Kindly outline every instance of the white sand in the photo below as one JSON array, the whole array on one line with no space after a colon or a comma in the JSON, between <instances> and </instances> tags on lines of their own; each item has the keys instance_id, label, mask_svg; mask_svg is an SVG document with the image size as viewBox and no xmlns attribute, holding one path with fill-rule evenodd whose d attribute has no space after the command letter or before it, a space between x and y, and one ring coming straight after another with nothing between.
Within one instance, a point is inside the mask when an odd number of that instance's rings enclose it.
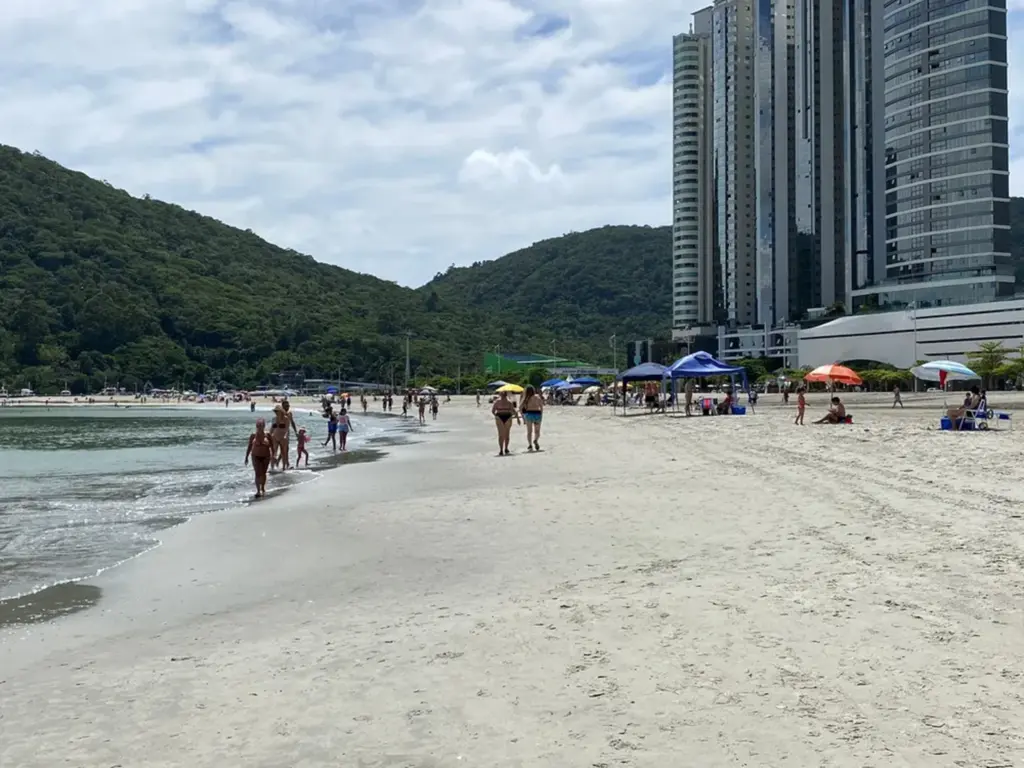
<instances>
[{"instance_id":1,"label":"white sand","mask_svg":"<svg viewBox=\"0 0 1024 768\"><path fill-rule=\"evenodd\" d=\"M951 435L936 431L937 407L894 412L861 404L853 428L791 426L792 410L763 406L754 417L702 419L611 418L606 410L548 411L543 454L496 459L491 420L469 404L443 408L435 439L397 450L382 462L339 470L283 498L242 510L204 517L167 533L165 546L94 581L105 590L100 607L49 625L5 630L0 640L0 766L378 766L387 768L629 766L849 766L1018 766L1024 763L1024 621L1024 477L1017 433Z\"/></svg>"}]
</instances>

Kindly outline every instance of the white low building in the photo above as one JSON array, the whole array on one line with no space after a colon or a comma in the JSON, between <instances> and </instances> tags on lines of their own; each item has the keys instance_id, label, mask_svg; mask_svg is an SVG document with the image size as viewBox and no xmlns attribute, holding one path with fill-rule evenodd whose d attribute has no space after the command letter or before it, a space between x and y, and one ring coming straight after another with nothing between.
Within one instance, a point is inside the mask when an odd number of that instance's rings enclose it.
<instances>
[{"instance_id":1,"label":"white low building","mask_svg":"<svg viewBox=\"0 0 1024 768\"><path fill-rule=\"evenodd\" d=\"M996 341L1015 351L1024 341L1024 299L1007 301L846 316L810 329L800 330L798 346L799 365L813 367L829 363L859 360L872 360L902 368L910 368L919 360L949 359L964 362L967 353L976 350L982 342Z\"/></svg>"}]
</instances>

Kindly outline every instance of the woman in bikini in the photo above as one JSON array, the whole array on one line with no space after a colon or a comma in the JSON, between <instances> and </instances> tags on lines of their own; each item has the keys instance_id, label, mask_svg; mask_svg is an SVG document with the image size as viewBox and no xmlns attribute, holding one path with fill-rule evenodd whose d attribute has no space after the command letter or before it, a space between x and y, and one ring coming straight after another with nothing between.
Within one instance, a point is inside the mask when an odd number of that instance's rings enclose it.
<instances>
[{"instance_id":1,"label":"woman in bikini","mask_svg":"<svg viewBox=\"0 0 1024 768\"><path fill-rule=\"evenodd\" d=\"M264 497L266 492L265 486L273 450L272 439L266 431L266 424L264 418L259 418L256 422L255 432L250 435L244 463L248 466L251 457L254 474L256 490L255 498Z\"/></svg>"},{"instance_id":2,"label":"woman in bikini","mask_svg":"<svg viewBox=\"0 0 1024 768\"><path fill-rule=\"evenodd\" d=\"M526 425L528 451L540 451L539 442L544 403L542 397L538 394L533 386L528 386L521 405L522 417Z\"/></svg>"},{"instance_id":3,"label":"woman in bikini","mask_svg":"<svg viewBox=\"0 0 1024 768\"><path fill-rule=\"evenodd\" d=\"M291 413L289 400L285 399L274 408L274 422L271 433L271 438L274 445L272 464L280 464L284 470L291 469L289 450L289 429L293 430L297 437L298 431Z\"/></svg>"},{"instance_id":4,"label":"woman in bikini","mask_svg":"<svg viewBox=\"0 0 1024 768\"><path fill-rule=\"evenodd\" d=\"M508 399L508 392L500 392L498 398L492 406L492 412L494 416L498 434L499 456L510 455L509 446L511 427L511 421L514 417L517 423L522 424L514 403Z\"/></svg>"}]
</instances>

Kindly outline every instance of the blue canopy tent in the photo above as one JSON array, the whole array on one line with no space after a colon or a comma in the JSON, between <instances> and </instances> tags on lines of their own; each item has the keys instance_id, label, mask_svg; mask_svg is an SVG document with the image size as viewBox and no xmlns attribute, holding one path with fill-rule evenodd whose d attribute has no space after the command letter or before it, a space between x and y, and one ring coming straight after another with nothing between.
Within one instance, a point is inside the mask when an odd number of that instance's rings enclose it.
<instances>
[{"instance_id":1,"label":"blue canopy tent","mask_svg":"<svg viewBox=\"0 0 1024 768\"><path fill-rule=\"evenodd\" d=\"M554 378L546 381L541 384L541 388L544 389L553 387L557 387L566 383L563 379L558 378Z\"/></svg>"},{"instance_id":2,"label":"blue canopy tent","mask_svg":"<svg viewBox=\"0 0 1024 768\"><path fill-rule=\"evenodd\" d=\"M597 379L592 377L581 377L579 378L575 378L571 383L585 388L591 386L600 386L601 382Z\"/></svg>"},{"instance_id":3,"label":"blue canopy tent","mask_svg":"<svg viewBox=\"0 0 1024 768\"><path fill-rule=\"evenodd\" d=\"M717 376L729 376L731 381L731 390L734 394L736 390L736 376L742 376L742 390L749 389L745 368L741 366L732 366L716 359L706 352L699 351L679 359L667 368L667 376L673 380L673 394L676 394L675 380L681 378L699 378ZM678 397L673 398L678 408Z\"/></svg>"},{"instance_id":4,"label":"blue canopy tent","mask_svg":"<svg viewBox=\"0 0 1024 768\"><path fill-rule=\"evenodd\" d=\"M623 387L623 415L625 415L626 408L625 403L625 386L629 383L639 381L658 381L663 383L668 376L668 368L662 365L648 362L650 363L643 363L618 374L616 380L622 383ZM613 404L613 413L617 410Z\"/></svg>"}]
</instances>

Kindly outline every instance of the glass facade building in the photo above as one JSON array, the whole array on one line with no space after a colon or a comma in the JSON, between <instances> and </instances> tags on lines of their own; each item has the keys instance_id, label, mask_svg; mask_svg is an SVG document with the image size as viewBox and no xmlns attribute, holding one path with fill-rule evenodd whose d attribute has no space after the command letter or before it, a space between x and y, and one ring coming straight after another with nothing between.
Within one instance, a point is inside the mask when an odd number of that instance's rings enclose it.
<instances>
[{"instance_id":1,"label":"glass facade building","mask_svg":"<svg viewBox=\"0 0 1024 768\"><path fill-rule=\"evenodd\" d=\"M711 149L712 127L710 76L710 37L707 33L678 34L673 41L673 268L673 329L687 329L710 324L713 314L713 292L715 263Z\"/></svg>"},{"instance_id":2,"label":"glass facade building","mask_svg":"<svg viewBox=\"0 0 1024 768\"><path fill-rule=\"evenodd\" d=\"M794 73L795 0L755 0L756 69L755 90L756 112L755 144L757 255L757 315L759 323L769 327L789 320L793 310L790 283L795 267L791 258L796 233L794 209L795 181L794 155L795 151Z\"/></svg>"},{"instance_id":3,"label":"glass facade building","mask_svg":"<svg viewBox=\"0 0 1024 768\"><path fill-rule=\"evenodd\" d=\"M874 249L875 265L864 265L866 274L857 273L852 292L855 307L939 306L989 301L1013 295L1015 280L1010 259L1006 12L1006 0L885 0L882 4L884 109L884 252Z\"/></svg>"},{"instance_id":4,"label":"glass facade building","mask_svg":"<svg viewBox=\"0 0 1024 768\"><path fill-rule=\"evenodd\" d=\"M714 192L716 243L719 263L717 271L721 290L715 313L716 321L727 325L748 324L757 322L756 271L756 206L754 73L756 64L753 22L754 0L717 0L712 8L711 30Z\"/></svg>"}]
</instances>

